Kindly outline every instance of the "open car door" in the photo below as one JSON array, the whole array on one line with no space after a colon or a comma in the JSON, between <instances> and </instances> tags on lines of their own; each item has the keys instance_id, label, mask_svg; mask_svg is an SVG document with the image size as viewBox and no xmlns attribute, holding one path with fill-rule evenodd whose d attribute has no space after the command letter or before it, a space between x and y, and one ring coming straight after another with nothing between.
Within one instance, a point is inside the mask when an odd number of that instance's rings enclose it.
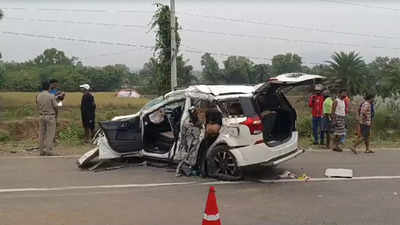
<instances>
[{"instance_id":1,"label":"open car door","mask_svg":"<svg viewBox=\"0 0 400 225\"><path fill-rule=\"evenodd\" d=\"M290 104L282 92L282 89L288 87L292 87L304 85L310 85L325 78L319 75L306 74L302 73L287 73L269 79L266 83L258 85L255 90L254 101L263 126L263 137L265 144L271 147L274 147L288 141L292 138L292 132L294 132L296 128L295 123L296 123L297 115L295 109Z\"/></svg>"},{"instance_id":2,"label":"open car door","mask_svg":"<svg viewBox=\"0 0 400 225\"><path fill-rule=\"evenodd\" d=\"M130 153L139 151L143 149L142 126L140 122L140 115L132 118L128 120L121 120L102 122L101 121L100 126L104 132L104 133L111 148L115 151L122 154L126 153Z\"/></svg>"}]
</instances>

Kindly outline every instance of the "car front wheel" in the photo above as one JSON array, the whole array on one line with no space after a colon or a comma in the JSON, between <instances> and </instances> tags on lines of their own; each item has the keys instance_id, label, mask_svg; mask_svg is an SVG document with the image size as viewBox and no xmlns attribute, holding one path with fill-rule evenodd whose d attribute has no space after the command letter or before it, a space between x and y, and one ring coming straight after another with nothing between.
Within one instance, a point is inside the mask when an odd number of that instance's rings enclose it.
<instances>
[{"instance_id":1,"label":"car front wheel","mask_svg":"<svg viewBox=\"0 0 400 225\"><path fill-rule=\"evenodd\" d=\"M230 181L234 181L242 179L243 175L241 169L237 164L236 158L234 156L229 150L229 147L225 145L219 145L210 150L207 156L207 170L208 176L221 180Z\"/></svg>"}]
</instances>

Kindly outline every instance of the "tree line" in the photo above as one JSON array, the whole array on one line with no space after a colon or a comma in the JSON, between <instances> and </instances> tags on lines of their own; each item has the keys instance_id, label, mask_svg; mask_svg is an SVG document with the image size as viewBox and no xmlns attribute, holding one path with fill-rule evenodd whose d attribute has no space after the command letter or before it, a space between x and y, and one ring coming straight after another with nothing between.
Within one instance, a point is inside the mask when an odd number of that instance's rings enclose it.
<instances>
[{"instance_id":1,"label":"tree line","mask_svg":"<svg viewBox=\"0 0 400 225\"><path fill-rule=\"evenodd\" d=\"M362 94L372 92L384 97L400 93L400 58L394 57L377 57L368 64L358 52L351 52L335 52L326 63L315 65L311 67L303 64L301 56L291 53L275 55L270 62L259 64L252 62L249 58L241 56L229 56L221 64L209 53L205 53L201 58L202 71L197 73L182 54L177 53L177 69L178 87L182 88L192 84L255 84L264 82L270 77L285 73L296 72L302 72L322 75L329 78L324 82L329 89L346 88L351 95ZM42 81L52 78L58 80L64 91L77 91L81 83L90 83L94 91L114 91L124 87L135 87L143 94L162 94L170 90L170 64L171 60L170 10L168 5L156 4L157 9L151 24L151 28L155 33L155 43L154 56L149 59L138 72L131 71L127 66L121 64L98 67L84 65L75 57L67 57L63 51L56 49L47 49L41 54L35 58L22 63L10 62L2 62L0 53L0 90L15 91L37 91ZM178 52L181 42L178 19L176 18L177 27L176 32ZM3 15L0 10L0 20Z\"/></svg>"}]
</instances>

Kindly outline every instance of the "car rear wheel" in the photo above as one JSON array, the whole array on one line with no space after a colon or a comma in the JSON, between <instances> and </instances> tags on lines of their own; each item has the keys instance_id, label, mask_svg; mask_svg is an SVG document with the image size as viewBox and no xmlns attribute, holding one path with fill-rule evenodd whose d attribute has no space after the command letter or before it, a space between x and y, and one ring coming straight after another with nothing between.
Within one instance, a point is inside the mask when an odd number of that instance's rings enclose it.
<instances>
[{"instance_id":1,"label":"car rear wheel","mask_svg":"<svg viewBox=\"0 0 400 225\"><path fill-rule=\"evenodd\" d=\"M229 147L225 145L219 145L210 150L207 156L207 170L208 176L216 178L220 180L233 181L239 180L243 178L242 169L237 165L237 161L233 154L229 151Z\"/></svg>"}]
</instances>

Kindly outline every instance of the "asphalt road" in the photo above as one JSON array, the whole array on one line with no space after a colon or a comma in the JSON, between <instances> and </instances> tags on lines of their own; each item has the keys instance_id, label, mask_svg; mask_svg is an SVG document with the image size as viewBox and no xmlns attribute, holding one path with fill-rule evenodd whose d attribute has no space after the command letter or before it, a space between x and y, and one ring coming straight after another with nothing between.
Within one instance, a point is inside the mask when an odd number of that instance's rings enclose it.
<instances>
[{"instance_id":1,"label":"asphalt road","mask_svg":"<svg viewBox=\"0 0 400 225\"><path fill-rule=\"evenodd\" d=\"M74 158L0 158L0 225L47 225L93 225L152 225L201 224L202 217L209 186L214 185L217 191L217 199L223 225L294 225L301 224L324 225L398 225L400 220L400 151L380 151L373 155L360 154L356 156L349 152L338 153L323 151L321 152L308 152L293 160L281 165L278 169L262 168L253 168L247 171L247 180L236 183L223 183L210 179L203 179L196 177L176 177L172 169L148 167L129 167L108 171L92 172L79 170L76 166ZM304 173L313 178L324 178L325 168L346 168L354 170L354 175L359 180L318 180L275 183L276 176L286 170L300 175Z\"/></svg>"}]
</instances>

